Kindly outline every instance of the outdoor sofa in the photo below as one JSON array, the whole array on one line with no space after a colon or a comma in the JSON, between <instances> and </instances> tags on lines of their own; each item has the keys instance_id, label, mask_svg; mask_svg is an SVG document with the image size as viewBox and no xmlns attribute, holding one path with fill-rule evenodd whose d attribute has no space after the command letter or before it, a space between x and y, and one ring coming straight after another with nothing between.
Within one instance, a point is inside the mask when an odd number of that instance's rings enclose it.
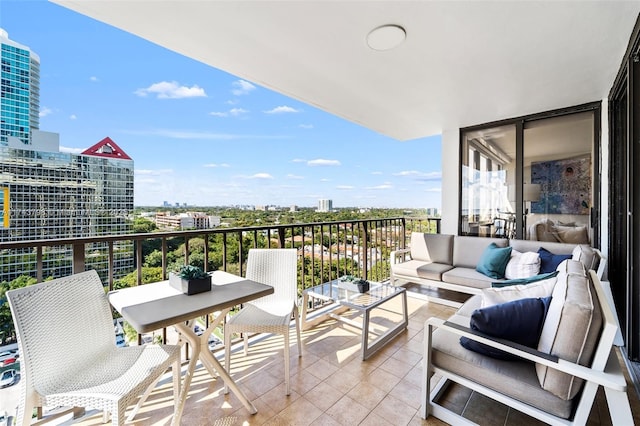
<instances>
[{"instance_id":1,"label":"outdoor sofa","mask_svg":"<svg viewBox=\"0 0 640 426\"><path fill-rule=\"evenodd\" d=\"M605 260L599 251L585 244L570 244L554 242L478 237L412 232L410 248L392 251L390 255L391 267L390 281L394 285L399 285L400 280L470 294L480 294L483 289L490 288L493 282L520 278L554 270L558 263L568 257L581 262L586 270L595 269L601 279L605 266ZM485 257L489 246L499 249L510 248L510 256L501 274L489 274L479 271L479 265ZM536 274L530 272L530 268L536 268L535 262L539 262ZM459 307L460 303L441 301Z\"/></svg>"},{"instance_id":2,"label":"outdoor sofa","mask_svg":"<svg viewBox=\"0 0 640 426\"><path fill-rule=\"evenodd\" d=\"M626 391L626 382L612 345L618 328L614 314L595 271L586 272L582 262L566 259L556 267L557 275L534 283L488 288L473 296L449 319L431 318L425 323L421 414L424 419L431 415L451 424L473 424L456 412L440 404L437 399L452 381L549 424L573 424L582 425L586 423L598 388L602 385L613 425L632 425L633 420Z\"/></svg>"}]
</instances>

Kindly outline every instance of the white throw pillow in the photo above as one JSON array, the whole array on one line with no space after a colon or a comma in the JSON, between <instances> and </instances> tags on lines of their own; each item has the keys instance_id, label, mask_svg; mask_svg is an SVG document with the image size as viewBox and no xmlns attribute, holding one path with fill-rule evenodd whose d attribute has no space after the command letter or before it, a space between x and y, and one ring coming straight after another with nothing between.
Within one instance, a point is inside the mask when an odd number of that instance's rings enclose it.
<instances>
[{"instance_id":1,"label":"white throw pillow","mask_svg":"<svg viewBox=\"0 0 640 426\"><path fill-rule=\"evenodd\" d=\"M512 249L511 257L505 269L505 279L511 279L528 278L539 274L540 270L540 258L538 252L528 252L522 253Z\"/></svg>"},{"instance_id":2,"label":"white throw pillow","mask_svg":"<svg viewBox=\"0 0 640 426\"><path fill-rule=\"evenodd\" d=\"M542 298L551 296L558 276L530 284L525 284L496 288L487 288L482 290L482 300L481 307L487 307L526 298Z\"/></svg>"}]
</instances>

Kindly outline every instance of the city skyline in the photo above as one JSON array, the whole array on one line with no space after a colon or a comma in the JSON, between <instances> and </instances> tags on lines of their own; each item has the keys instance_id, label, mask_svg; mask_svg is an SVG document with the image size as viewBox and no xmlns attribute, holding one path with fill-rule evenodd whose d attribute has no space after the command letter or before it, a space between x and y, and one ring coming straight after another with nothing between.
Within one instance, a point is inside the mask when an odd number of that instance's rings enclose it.
<instances>
[{"instance_id":1,"label":"city skyline","mask_svg":"<svg viewBox=\"0 0 640 426\"><path fill-rule=\"evenodd\" d=\"M62 152L78 153L108 136L135 160L135 206L161 206L164 200L177 200L193 205L283 205L316 206L319 199L332 199L335 206L441 208L441 140L439 136L404 142L394 140L247 81L189 59L126 33L45 1L8 1L0 2L0 27L7 31L9 38L28 47L41 58L40 130L59 133Z\"/></svg>"}]
</instances>

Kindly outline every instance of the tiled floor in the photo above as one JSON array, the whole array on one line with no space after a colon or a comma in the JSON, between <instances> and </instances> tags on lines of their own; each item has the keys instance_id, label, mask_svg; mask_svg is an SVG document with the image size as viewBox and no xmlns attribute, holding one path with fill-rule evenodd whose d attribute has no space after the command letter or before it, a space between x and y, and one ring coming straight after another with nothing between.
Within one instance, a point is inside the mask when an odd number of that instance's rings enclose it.
<instances>
[{"instance_id":1,"label":"tiled floor","mask_svg":"<svg viewBox=\"0 0 640 426\"><path fill-rule=\"evenodd\" d=\"M258 409L257 415L251 415L232 394L224 395L221 379L213 380L203 368L198 367L186 404L182 425L440 425L445 424L434 418L422 420L419 415L423 324L430 316L447 317L454 312L453 308L409 297L410 322L408 330L391 342L366 362L360 359L360 335L358 329L328 321L302 334L303 356L299 358L294 343L291 348L291 396L285 396L282 337L269 337L256 342L251 346L247 357L240 350L232 354L232 374ZM541 423L462 387L453 387L444 398L449 408L482 425L536 425ZM138 415L134 425L165 425L170 423L173 408L170 381L165 381L151 396ZM610 425L606 403L600 391L588 425ZM632 386L628 388L635 421L640 425L640 404ZM101 414L90 413L73 424L101 425ZM395 315L385 311L379 311L375 321L382 324Z\"/></svg>"}]
</instances>

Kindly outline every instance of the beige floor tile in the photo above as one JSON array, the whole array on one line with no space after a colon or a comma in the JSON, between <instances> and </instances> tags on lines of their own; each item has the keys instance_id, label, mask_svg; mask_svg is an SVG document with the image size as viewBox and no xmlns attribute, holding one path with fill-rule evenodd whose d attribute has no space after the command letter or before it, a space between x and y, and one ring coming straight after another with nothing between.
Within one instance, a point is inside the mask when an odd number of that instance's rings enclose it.
<instances>
[{"instance_id":1,"label":"beige floor tile","mask_svg":"<svg viewBox=\"0 0 640 426\"><path fill-rule=\"evenodd\" d=\"M447 319L456 309L434 303L410 298L409 308L411 315L408 330L395 338L365 362L361 360L361 335L358 329L343 326L332 319L302 333L303 356L298 358L293 329L291 336L291 395L285 396L283 338L279 336L260 336L252 341L247 357L239 349L232 354L232 374L259 412L252 416L234 394L224 395L222 380L214 380L200 365L196 370L186 403L182 423L189 426L236 425L241 426L264 425L278 426L291 425L382 425L442 426L446 423L432 417L426 420L421 419L419 414L422 382L423 323L431 316ZM538 421L453 383L443 394L439 402L449 409L483 425L541 425ZM138 426L169 424L173 411L171 384L170 379L164 379L150 397L132 424ZM604 393L599 391L587 425L592 426L611 426ZM635 421L640 425L640 402L627 373L630 401ZM84 417L65 424L102 425L102 415L94 410ZM379 324L386 325L385 317L375 319Z\"/></svg>"},{"instance_id":2,"label":"beige floor tile","mask_svg":"<svg viewBox=\"0 0 640 426\"><path fill-rule=\"evenodd\" d=\"M398 425L404 425L408 424L416 413L418 411L396 398L388 394L374 409L373 412L391 423Z\"/></svg>"},{"instance_id":3,"label":"beige floor tile","mask_svg":"<svg viewBox=\"0 0 640 426\"><path fill-rule=\"evenodd\" d=\"M370 410L348 396L344 396L325 412L342 425L347 426L357 425L369 414Z\"/></svg>"}]
</instances>

